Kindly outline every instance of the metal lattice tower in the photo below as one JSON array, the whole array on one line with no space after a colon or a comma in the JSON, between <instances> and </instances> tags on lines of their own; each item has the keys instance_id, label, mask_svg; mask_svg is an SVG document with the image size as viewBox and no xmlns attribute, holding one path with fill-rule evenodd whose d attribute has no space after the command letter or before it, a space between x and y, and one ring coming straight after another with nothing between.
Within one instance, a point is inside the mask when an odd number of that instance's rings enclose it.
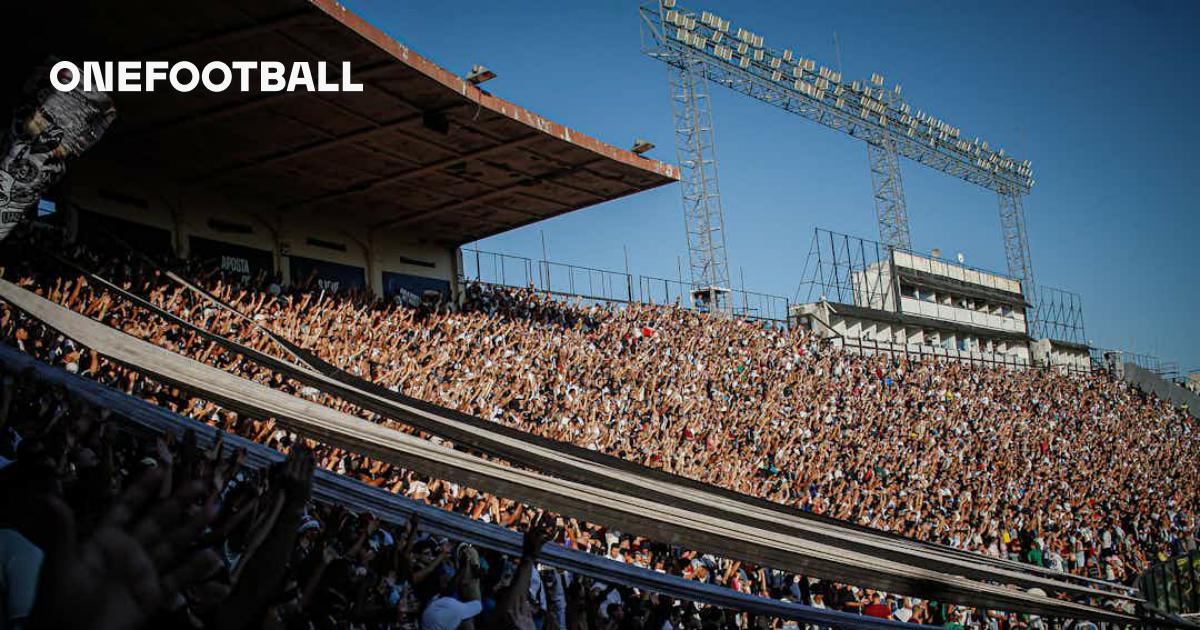
<instances>
[{"instance_id":1,"label":"metal lattice tower","mask_svg":"<svg viewBox=\"0 0 1200 630\"><path fill-rule=\"evenodd\" d=\"M1020 280L1023 293L1028 301L1033 305L1030 310L1031 316L1027 316L1031 333L1036 337L1043 336L1038 315L1038 297L1029 250L1023 202L1023 195L1020 190L1009 187L999 187L998 192L1000 217L1008 274Z\"/></svg>"},{"instance_id":2,"label":"metal lattice tower","mask_svg":"<svg viewBox=\"0 0 1200 630\"><path fill-rule=\"evenodd\" d=\"M868 156L874 190L873 193L881 242L890 247L911 251L911 243L906 204L900 170L899 159L890 138L884 137L881 143L867 142Z\"/></svg>"},{"instance_id":3,"label":"metal lattice tower","mask_svg":"<svg viewBox=\"0 0 1200 630\"><path fill-rule=\"evenodd\" d=\"M676 0L648 0L641 8L643 53L677 68L687 59L703 61L707 80L867 142L882 145L886 137L899 156L996 192L1009 187L1027 195L1033 185L1031 166L978 139L973 142L962 137L958 128L922 111L914 109L899 96L899 88L884 89L881 76L868 81L843 81L840 74L786 49L782 51L764 47L761 37L740 28L732 29L729 22L706 12L698 14L680 9Z\"/></svg>"},{"instance_id":4,"label":"metal lattice tower","mask_svg":"<svg viewBox=\"0 0 1200 630\"><path fill-rule=\"evenodd\" d=\"M678 6L678 0L647 0L641 8L643 52L677 70L687 68L693 78L702 78L867 142L881 241L896 248L912 248L899 164L902 157L999 193L1008 272L1021 280L1028 300L1036 303L1021 197L1028 194L1034 183L1030 162L1018 160L978 138L970 141L960 135L960 129L922 111L914 110L900 96L899 86L885 90L882 77L874 74L869 81L843 81L841 74L790 51L765 47L762 37L708 12L691 12Z\"/></svg>"},{"instance_id":5,"label":"metal lattice tower","mask_svg":"<svg viewBox=\"0 0 1200 630\"><path fill-rule=\"evenodd\" d=\"M730 310L729 291L729 275L724 234L724 220L717 175L717 163L705 63L692 55L684 55L680 64L669 66L669 73L677 156L681 171L681 191L687 235L692 290L706 297L712 310L724 312Z\"/></svg>"}]
</instances>

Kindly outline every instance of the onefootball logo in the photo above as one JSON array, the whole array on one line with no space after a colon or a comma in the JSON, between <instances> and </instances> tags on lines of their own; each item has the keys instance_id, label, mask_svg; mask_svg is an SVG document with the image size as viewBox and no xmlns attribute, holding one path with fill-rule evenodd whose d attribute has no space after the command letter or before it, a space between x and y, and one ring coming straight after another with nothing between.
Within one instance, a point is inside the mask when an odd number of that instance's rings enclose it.
<instances>
[{"instance_id":1,"label":"onefootball logo","mask_svg":"<svg viewBox=\"0 0 1200 630\"><path fill-rule=\"evenodd\" d=\"M304 91L317 92L363 92L363 85L352 81L350 62L342 62L340 76L330 82L327 63L295 62L289 65L276 61L211 61L200 68L192 62L140 61L85 61L81 66L69 61L59 61L52 66L49 77L53 87L62 92L69 92L81 87L84 91L121 92L153 92L167 86L178 92L191 92L201 85L210 92L223 92L235 86L239 91L284 92ZM256 82L250 79L256 74Z\"/></svg>"}]
</instances>

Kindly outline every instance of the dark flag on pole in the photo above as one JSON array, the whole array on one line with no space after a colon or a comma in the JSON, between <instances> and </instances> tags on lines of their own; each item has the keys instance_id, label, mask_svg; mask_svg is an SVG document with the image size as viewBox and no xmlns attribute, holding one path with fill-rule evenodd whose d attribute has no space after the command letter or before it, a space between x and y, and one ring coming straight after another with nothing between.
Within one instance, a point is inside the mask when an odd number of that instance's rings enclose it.
<instances>
[{"instance_id":1,"label":"dark flag on pole","mask_svg":"<svg viewBox=\"0 0 1200 630\"><path fill-rule=\"evenodd\" d=\"M27 82L8 128L0 139L0 240L4 239L38 202L45 191L62 176L68 160L81 155L102 136L117 115L109 94L99 91L84 91L82 80L73 91L58 91L51 85L49 73L57 59L50 58L37 68Z\"/></svg>"}]
</instances>

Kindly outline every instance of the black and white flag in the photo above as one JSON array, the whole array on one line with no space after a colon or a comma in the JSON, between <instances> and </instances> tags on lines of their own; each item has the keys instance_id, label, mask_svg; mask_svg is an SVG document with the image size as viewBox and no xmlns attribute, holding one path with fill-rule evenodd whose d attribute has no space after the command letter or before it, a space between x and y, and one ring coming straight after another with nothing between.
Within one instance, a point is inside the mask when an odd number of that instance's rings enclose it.
<instances>
[{"instance_id":1,"label":"black and white flag","mask_svg":"<svg viewBox=\"0 0 1200 630\"><path fill-rule=\"evenodd\" d=\"M83 91L82 84L72 91L62 92L51 86L49 72L56 60L51 58L38 67L25 86L19 103L8 128L0 140L0 240L4 239L20 222L30 208L36 205L46 190L63 175L68 160L82 154L102 136L116 116L114 105L108 94L97 91Z\"/></svg>"}]
</instances>

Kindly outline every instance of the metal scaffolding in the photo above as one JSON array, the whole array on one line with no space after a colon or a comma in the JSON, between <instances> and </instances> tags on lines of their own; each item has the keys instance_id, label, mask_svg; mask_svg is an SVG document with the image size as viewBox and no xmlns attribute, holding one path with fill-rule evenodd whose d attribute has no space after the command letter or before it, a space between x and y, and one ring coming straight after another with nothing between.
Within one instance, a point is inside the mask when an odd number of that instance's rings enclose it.
<instances>
[{"instance_id":1,"label":"metal scaffolding","mask_svg":"<svg viewBox=\"0 0 1200 630\"><path fill-rule=\"evenodd\" d=\"M1084 325L1082 301L1081 296L1076 293L1044 285L1038 287L1038 299L1036 303L1038 311L1037 325L1039 329L1037 337L1078 344L1088 344Z\"/></svg>"},{"instance_id":2,"label":"metal scaffolding","mask_svg":"<svg viewBox=\"0 0 1200 630\"><path fill-rule=\"evenodd\" d=\"M882 80L842 82L840 74L793 53L764 47L761 36L730 27L728 22L707 13L685 12L674 0L650 0L641 7L643 53L676 68L686 59L702 61L708 80L862 140L882 145L886 136L900 156L996 192L1010 187L1027 194L1033 185L1031 166L982 141L971 142L962 138L960 130L928 114L913 110L899 95L899 87L884 89Z\"/></svg>"},{"instance_id":3,"label":"metal scaffolding","mask_svg":"<svg viewBox=\"0 0 1200 630\"><path fill-rule=\"evenodd\" d=\"M673 68L672 76L702 78L867 142L880 237L887 246L912 249L898 158L903 157L998 193L1009 274L1021 280L1026 297L1036 306L1036 294L1021 199L1033 186L1032 168L1027 160L1020 161L979 139L966 140L959 129L906 103L900 96L900 86L885 89L883 77L875 74L869 81L843 81L841 74L792 52L765 47L762 37L711 13L685 10L674 0L647 0L641 7L643 52ZM705 164L694 136L707 136L711 142L711 118L683 120L676 111L676 129L682 165L687 169L689 160ZM721 221L718 203L715 219L711 208L698 208L696 184L685 179L685 201L689 218L706 210L710 221ZM715 158L711 158L713 185L715 191ZM710 255L701 247L699 261ZM694 233L689 226L689 248Z\"/></svg>"}]
</instances>

